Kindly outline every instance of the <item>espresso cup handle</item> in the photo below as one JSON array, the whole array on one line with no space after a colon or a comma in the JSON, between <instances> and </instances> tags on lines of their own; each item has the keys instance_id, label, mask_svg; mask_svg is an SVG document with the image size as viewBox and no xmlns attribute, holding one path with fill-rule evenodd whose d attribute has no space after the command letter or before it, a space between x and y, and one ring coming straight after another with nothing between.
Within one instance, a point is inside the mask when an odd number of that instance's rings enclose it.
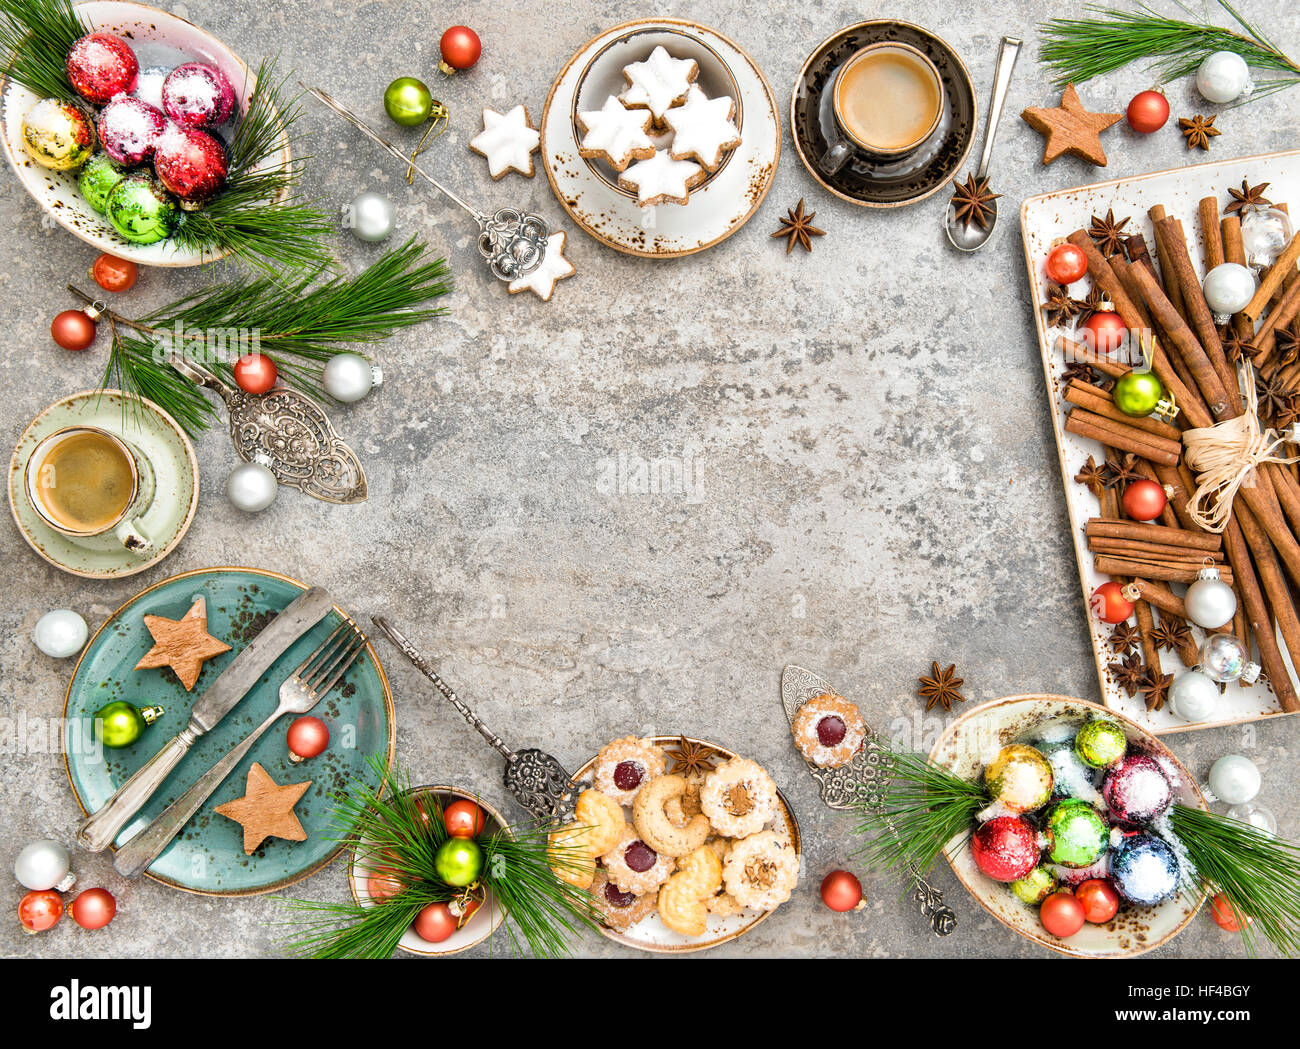
<instances>
[{"instance_id":1,"label":"espresso cup handle","mask_svg":"<svg viewBox=\"0 0 1300 1049\"><path fill-rule=\"evenodd\" d=\"M822 156L819 162L819 166L826 175L834 175L840 170L853 154L852 147L845 141L841 139L832 144L830 148Z\"/></svg>"},{"instance_id":2,"label":"espresso cup handle","mask_svg":"<svg viewBox=\"0 0 1300 1049\"><path fill-rule=\"evenodd\" d=\"M119 523L114 530L119 540L128 551L139 556L144 556L153 552L153 541L143 533L137 520L133 519L128 519Z\"/></svg>"}]
</instances>

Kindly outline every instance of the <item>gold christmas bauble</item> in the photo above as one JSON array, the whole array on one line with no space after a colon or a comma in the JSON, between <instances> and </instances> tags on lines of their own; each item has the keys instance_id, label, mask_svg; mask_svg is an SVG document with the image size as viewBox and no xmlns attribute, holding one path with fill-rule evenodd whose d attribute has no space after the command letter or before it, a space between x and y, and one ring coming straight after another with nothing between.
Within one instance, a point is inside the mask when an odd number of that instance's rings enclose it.
<instances>
[{"instance_id":1,"label":"gold christmas bauble","mask_svg":"<svg viewBox=\"0 0 1300 1049\"><path fill-rule=\"evenodd\" d=\"M32 106L23 117L22 134L25 149L37 163L54 170L67 170L79 167L92 155L95 143L95 131L90 120L82 110L72 104L55 99L44 99Z\"/></svg>"}]
</instances>

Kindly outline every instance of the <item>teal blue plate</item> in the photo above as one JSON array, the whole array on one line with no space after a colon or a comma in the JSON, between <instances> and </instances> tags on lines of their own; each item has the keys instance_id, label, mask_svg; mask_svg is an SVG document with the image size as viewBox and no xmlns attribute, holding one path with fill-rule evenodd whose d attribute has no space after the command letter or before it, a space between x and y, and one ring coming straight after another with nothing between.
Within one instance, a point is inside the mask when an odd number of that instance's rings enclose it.
<instances>
[{"instance_id":1,"label":"teal blue plate","mask_svg":"<svg viewBox=\"0 0 1300 1049\"><path fill-rule=\"evenodd\" d=\"M181 574L154 584L115 611L98 630L79 659L67 692L64 710L65 762L73 793L84 812L94 812L168 740L187 726L192 704L257 632L306 588L304 584L273 572L244 568L215 568ZM295 765L289 762L286 735L291 716L273 725L147 872L148 877L180 889L208 895L237 896L272 892L307 877L336 858L344 847L334 839L332 795L357 777L373 785L377 780L367 761L371 755L382 754L391 768L395 746L394 710L389 684L370 645L343 679L311 712L329 725L331 739L326 752ZM279 684L344 620L338 607L293 645L213 730L200 739L159 791L118 836L115 848L136 833L277 708ZM248 768L258 761L278 784L313 782L294 809L308 835L302 843L270 838L251 855L243 853L242 827L213 809L244 794ZM192 692L187 693L170 669L133 669L153 643L141 617L147 613L180 619L198 594L206 597L209 632L233 648L207 662ZM99 748L91 729L94 712L118 698L139 706L160 705L166 711L132 746L115 750Z\"/></svg>"}]
</instances>

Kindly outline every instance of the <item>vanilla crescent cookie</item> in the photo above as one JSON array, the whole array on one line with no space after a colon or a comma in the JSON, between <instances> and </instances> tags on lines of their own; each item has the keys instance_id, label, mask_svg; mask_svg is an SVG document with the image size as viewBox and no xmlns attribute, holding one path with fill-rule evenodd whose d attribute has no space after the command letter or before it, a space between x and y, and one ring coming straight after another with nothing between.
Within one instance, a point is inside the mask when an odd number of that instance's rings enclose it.
<instances>
[{"instance_id":1,"label":"vanilla crescent cookie","mask_svg":"<svg viewBox=\"0 0 1300 1049\"><path fill-rule=\"evenodd\" d=\"M576 804L575 815L577 822L592 827L591 833L586 843L595 856L603 855L617 843L626 828L626 822L622 806L612 798L596 790L588 789L581 793Z\"/></svg>"},{"instance_id":2,"label":"vanilla crescent cookie","mask_svg":"<svg viewBox=\"0 0 1300 1049\"><path fill-rule=\"evenodd\" d=\"M694 59L676 59L662 46L656 46L647 59L625 66L623 72L628 85L627 89L618 97L628 108L647 108L656 121L661 120L670 108L683 102L700 69Z\"/></svg>"},{"instance_id":3,"label":"vanilla crescent cookie","mask_svg":"<svg viewBox=\"0 0 1300 1049\"><path fill-rule=\"evenodd\" d=\"M643 784L664 774L665 762L663 752L649 740L630 735L613 741L600 750L595 761L594 784L596 789L609 796L622 805L631 805Z\"/></svg>"},{"instance_id":4,"label":"vanilla crescent cookie","mask_svg":"<svg viewBox=\"0 0 1300 1049\"><path fill-rule=\"evenodd\" d=\"M673 858L657 852L640 839L635 828L628 826L612 849L600 857L609 879L620 891L641 894L650 892L665 882L675 869L676 864Z\"/></svg>"},{"instance_id":5,"label":"vanilla crescent cookie","mask_svg":"<svg viewBox=\"0 0 1300 1049\"><path fill-rule=\"evenodd\" d=\"M733 119L735 111L734 101L727 96L711 99L696 85L692 85L683 105L667 110L663 119L674 134L669 150L671 157L676 160L694 159L710 171L716 171L727 152L741 144L741 137Z\"/></svg>"},{"instance_id":6,"label":"vanilla crescent cookie","mask_svg":"<svg viewBox=\"0 0 1300 1049\"><path fill-rule=\"evenodd\" d=\"M798 710L792 724L792 731L797 747L805 759L820 767L835 768L847 764L862 746L866 732L865 723L857 707L843 697L832 693L826 693L807 700Z\"/></svg>"},{"instance_id":7,"label":"vanilla crescent cookie","mask_svg":"<svg viewBox=\"0 0 1300 1049\"><path fill-rule=\"evenodd\" d=\"M593 833L593 828L581 823L570 823L551 833L548 838L548 856L553 874L561 880L581 889L590 889L596 873L596 855L589 844Z\"/></svg>"},{"instance_id":8,"label":"vanilla crescent cookie","mask_svg":"<svg viewBox=\"0 0 1300 1049\"><path fill-rule=\"evenodd\" d=\"M666 775L658 778L645 785L638 794L633 805L633 821L641 840L657 852L673 857L681 857L692 853L704 844L712 830L709 819L702 812L694 816L683 826L677 826L670 819L665 809L666 802L675 798L680 798L690 790L690 785L684 777L677 775Z\"/></svg>"},{"instance_id":9,"label":"vanilla crescent cookie","mask_svg":"<svg viewBox=\"0 0 1300 1049\"><path fill-rule=\"evenodd\" d=\"M589 891L593 905L601 915L605 926L624 931L656 911L657 895L654 891L638 895L621 891L610 881L605 870L598 870Z\"/></svg>"},{"instance_id":10,"label":"vanilla crescent cookie","mask_svg":"<svg viewBox=\"0 0 1300 1049\"><path fill-rule=\"evenodd\" d=\"M715 853L707 847L701 846L682 859L678 871L666 881L658 893L658 910L661 921L669 928L686 936L700 936L707 931L708 901L714 897L723 884L722 868Z\"/></svg>"},{"instance_id":11,"label":"vanilla crescent cookie","mask_svg":"<svg viewBox=\"0 0 1300 1049\"><path fill-rule=\"evenodd\" d=\"M788 900L797 884L799 872L799 859L793 847L770 831L763 831L735 843L723 866L723 876L727 892L743 907L751 907L769 912Z\"/></svg>"},{"instance_id":12,"label":"vanilla crescent cookie","mask_svg":"<svg viewBox=\"0 0 1300 1049\"><path fill-rule=\"evenodd\" d=\"M636 162L619 175L618 183L621 188L636 191L639 206L646 207L667 203L686 205L689 201L690 191L707 177L705 170L693 161L673 159L668 149L658 150L652 158Z\"/></svg>"},{"instance_id":13,"label":"vanilla crescent cookie","mask_svg":"<svg viewBox=\"0 0 1300 1049\"><path fill-rule=\"evenodd\" d=\"M578 122L585 134L579 144L579 155L586 158L602 158L618 171L623 171L633 159L646 159L654 155L656 148L649 134L651 115L646 109L628 109L614 96L609 96L600 110L578 112Z\"/></svg>"},{"instance_id":14,"label":"vanilla crescent cookie","mask_svg":"<svg viewBox=\"0 0 1300 1049\"><path fill-rule=\"evenodd\" d=\"M761 830L776 816L778 809L777 788L768 773L758 764L748 759L737 757L711 772L706 779L700 795L702 809L717 832L727 837L745 838Z\"/></svg>"},{"instance_id":15,"label":"vanilla crescent cookie","mask_svg":"<svg viewBox=\"0 0 1300 1049\"><path fill-rule=\"evenodd\" d=\"M483 110L484 130L470 141L469 148L487 158L491 177L498 181L512 170L531 178L536 172L531 154L539 148L540 132L533 127L526 107L521 104L503 114L489 108Z\"/></svg>"}]
</instances>

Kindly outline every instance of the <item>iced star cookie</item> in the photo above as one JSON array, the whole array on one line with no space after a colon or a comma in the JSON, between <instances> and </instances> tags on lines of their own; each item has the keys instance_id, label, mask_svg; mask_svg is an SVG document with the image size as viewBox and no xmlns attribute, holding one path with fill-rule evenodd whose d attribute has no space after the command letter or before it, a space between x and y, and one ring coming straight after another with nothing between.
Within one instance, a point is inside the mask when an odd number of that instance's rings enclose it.
<instances>
[{"instance_id":1,"label":"iced star cookie","mask_svg":"<svg viewBox=\"0 0 1300 1049\"><path fill-rule=\"evenodd\" d=\"M674 134L668 153L675 160L694 159L710 171L716 171L726 154L741 143L741 138L733 119L735 110L734 101L728 97L709 99L698 86L692 84L684 104L666 111L663 119Z\"/></svg>"},{"instance_id":2,"label":"iced star cookie","mask_svg":"<svg viewBox=\"0 0 1300 1049\"><path fill-rule=\"evenodd\" d=\"M585 134L579 145L579 155L585 158L599 158L605 160L618 171L623 171L634 159L648 159L654 155L656 148L649 134L652 116L646 109L628 109L615 96L609 96L600 110L578 112L578 122Z\"/></svg>"},{"instance_id":3,"label":"iced star cookie","mask_svg":"<svg viewBox=\"0 0 1300 1049\"><path fill-rule=\"evenodd\" d=\"M684 100L699 71L698 64L692 59L676 59L662 46L657 46L646 60L628 65L622 70L629 87L618 97L628 108L647 108L656 121L661 121L668 110Z\"/></svg>"},{"instance_id":4,"label":"iced star cookie","mask_svg":"<svg viewBox=\"0 0 1300 1049\"><path fill-rule=\"evenodd\" d=\"M491 177L498 181L512 170L531 178L536 172L531 154L539 148L540 133L533 127L526 106L518 105L503 115L489 108L483 110L484 130L470 141L469 148L487 158Z\"/></svg>"},{"instance_id":5,"label":"iced star cookie","mask_svg":"<svg viewBox=\"0 0 1300 1049\"><path fill-rule=\"evenodd\" d=\"M636 191L639 206L646 207L667 203L688 204L690 191L708 176L700 165L692 161L672 159L668 149L657 151L654 157L633 164L619 176L618 185L623 188Z\"/></svg>"},{"instance_id":6,"label":"iced star cookie","mask_svg":"<svg viewBox=\"0 0 1300 1049\"><path fill-rule=\"evenodd\" d=\"M572 276L575 272L575 267L563 256L566 234L563 230L549 235L544 256L540 264L525 276L513 279L507 284L509 294L518 294L525 291L531 291L543 301L549 301L553 293L555 284L560 280Z\"/></svg>"}]
</instances>

